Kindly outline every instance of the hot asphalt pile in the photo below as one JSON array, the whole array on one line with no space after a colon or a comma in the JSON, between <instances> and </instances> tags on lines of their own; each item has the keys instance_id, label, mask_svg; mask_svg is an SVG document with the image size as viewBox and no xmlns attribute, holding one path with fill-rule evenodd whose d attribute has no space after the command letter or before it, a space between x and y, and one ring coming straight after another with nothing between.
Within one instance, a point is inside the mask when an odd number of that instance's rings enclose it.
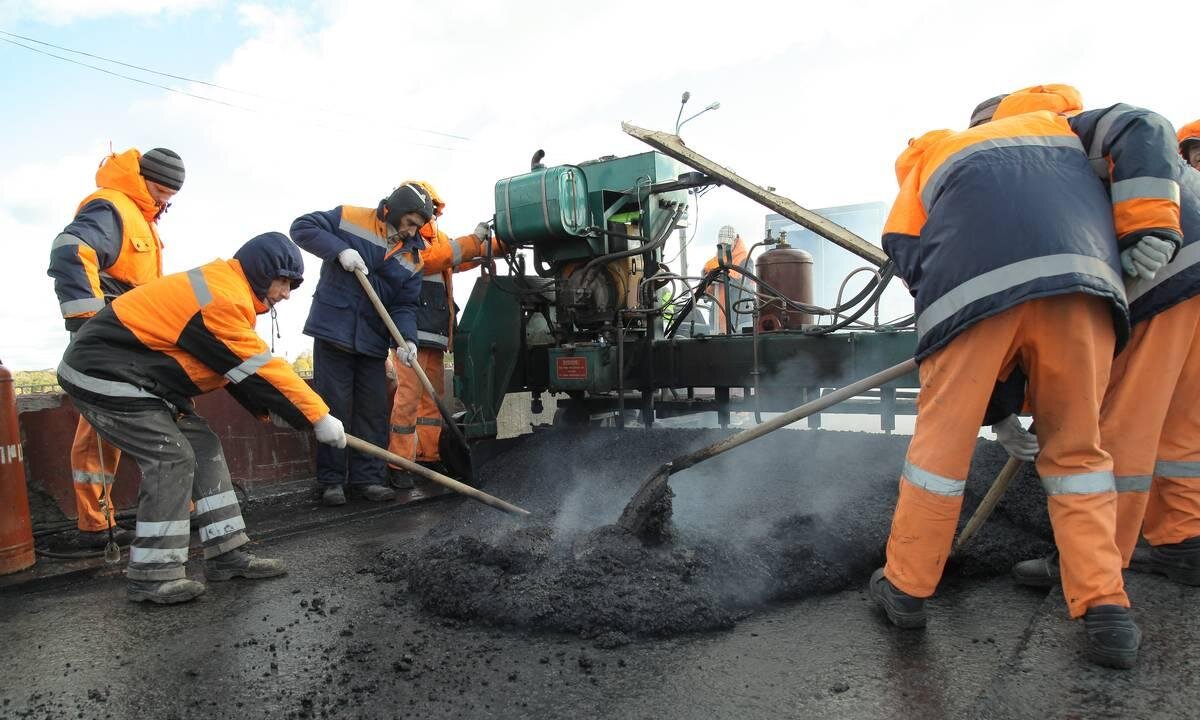
<instances>
[{"instance_id":1,"label":"hot asphalt pile","mask_svg":"<svg viewBox=\"0 0 1200 720\"><path fill-rule=\"evenodd\" d=\"M538 433L488 463L480 472L485 490L532 511L532 519L518 520L476 503L462 502L421 540L382 553L378 572L398 584L398 594L414 594L424 609L444 616L488 624L576 633L603 646L618 647L637 637L658 637L729 627L756 608L772 603L859 586L882 560L908 437L821 431L780 431L674 476L673 538L665 544L648 547L612 524L639 485L660 463L723 437L720 431L671 429ZM960 556L951 560L946 580L1005 574L1013 561L1046 553L1052 548L1044 495L1036 475L1027 466L1013 482L989 523ZM1008 457L997 444L980 440L968 482L961 528Z\"/></svg>"}]
</instances>

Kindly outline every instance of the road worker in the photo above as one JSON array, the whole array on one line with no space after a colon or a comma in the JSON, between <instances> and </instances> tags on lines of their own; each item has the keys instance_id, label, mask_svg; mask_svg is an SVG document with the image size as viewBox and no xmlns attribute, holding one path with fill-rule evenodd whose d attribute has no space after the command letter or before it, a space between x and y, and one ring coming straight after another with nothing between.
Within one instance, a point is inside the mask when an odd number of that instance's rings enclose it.
<instances>
[{"instance_id":1,"label":"road worker","mask_svg":"<svg viewBox=\"0 0 1200 720\"><path fill-rule=\"evenodd\" d=\"M750 315L738 313L734 306L747 293L740 287L749 281L735 270L730 270L729 275L731 302L726 302L724 280L717 280L710 285L714 301L714 317L713 326L718 333L725 333L732 317L732 332L736 333L741 323L750 319ZM719 229L718 242L730 246L731 262L732 267L743 267L750 269L747 249L741 237L732 226L726 225ZM706 274L720 267L720 258L715 256L707 261L702 270Z\"/></svg>"},{"instance_id":2,"label":"road worker","mask_svg":"<svg viewBox=\"0 0 1200 720\"><path fill-rule=\"evenodd\" d=\"M1194 169L1200 170L1200 119L1182 127L1177 134L1180 152L1185 161Z\"/></svg>"},{"instance_id":3,"label":"road worker","mask_svg":"<svg viewBox=\"0 0 1200 720\"><path fill-rule=\"evenodd\" d=\"M162 245L156 224L185 180L185 169L178 153L164 148L155 148L142 155L136 148L106 156L96 173L96 190L79 203L74 220L56 237L51 247L49 275L54 278L55 289L67 330L73 334L115 297L162 276ZM70 457L80 542L83 547L103 548L111 533L118 545L128 545L134 534L116 525L110 495L120 457L120 450L104 443L83 417L79 418Z\"/></svg>"},{"instance_id":4,"label":"road worker","mask_svg":"<svg viewBox=\"0 0 1200 720\"><path fill-rule=\"evenodd\" d=\"M492 238L487 221L478 223L473 234L453 239L439 229L438 220L444 212L445 202L431 184L423 181L411 181L429 193L433 205L433 217L417 232L422 241L423 274L419 305L416 314L417 340L417 359L438 395L444 394L444 355L452 346L456 315L453 294L453 274L475 268L482 257L502 255L505 250L498 239ZM443 421L436 404L424 389L415 373L404 368L402 363L393 363L397 385L391 412L389 450L406 459L415 461L441 472L446 470L441 464L439 444ZM397 468L390 468L392 487L410 490L414 485L414 475Z\"/></svg>"},{"instance_id":5,"label":"road worker","mask_svg":"<svg viewBox=\"0 0 1200 720\"><path fill-rule=\"evenodd\" d=\"M187 601L204 592L205 586L184 576L190 537L188 499L194 499L198 533L204 549L206 579L213 581L272 577L286 572L282 561L257 557L241 549L249 541L219 439L193 405L193 397L222 387L254 414L266 420L272 413L298 428L312 427L318 441L342 448L347 441L340 422L282 358L272 357L266 343L255 333L255 319L286 298L304 277L300 250L281 233L265 233L244 244L229 261L220 259L186 272L169 275L129 291L102 309L78 331L58 368L59 383L101 438L134 458L142 472L136 530L127 567L129 600L168 604Z\"/></svg>"},{"instance_id":6,"label":"road worker","mask_svg":"<svg viewBox=\"0 0 1200 720\"><path fill-rule=\"evenodd\" d=\"M1036 464L1047 493L1050 518L1061 549L1062 581L1070 615L1086 621L1089 658L1099 664L1129 668L1135 661L1141 635L1128 612L1115 536L1116 498L1112 459L1100 446L1099 413L1114 352L1127 342L1130 327L1121 266L1181 243L1175 143L1169 123L1154 113L1124 105L1079 114L1078 93L1065 85L1030 89L1055 103L1047 111L1019 93L997 101L993 119L933 140L913 159L884 229L883 246L915 298L921 387L916 428L901 476L899 498L887 547L887 563L871 577L870 592L892 622L902 628L926 625L925 600L936 590L955 533L972 452L995 384L1019 368L1028 379L1028 396L1041 447Z\"/></svg>"},{"instance_id":7,"label":"road worker","mask_svg":"<svg viewBox=\"0 0 1200 720\"><path fill-rule=\"evenodd\" d=\"M402 365L410 367L417 358L417 319L423 275L422 242L417 231L433 217L434 207L429 192L416 183L404 183L373 208L342 205L328 211L311 213L297 218L291 226L291 236L300 247L324 260L303 333L313 337L313 387L330 405L332 414L346 424L352 434L380 448L388 444L389 397L385 363L394 340L354 273L363 272L406 342L396 350ZM346 503L346 486L365 499L375 502L393 500L396 492L389 487L385 462L373 456L324 445L317 450L317 479L323 504L333 506Z\"/></svg>"}]
</instances>

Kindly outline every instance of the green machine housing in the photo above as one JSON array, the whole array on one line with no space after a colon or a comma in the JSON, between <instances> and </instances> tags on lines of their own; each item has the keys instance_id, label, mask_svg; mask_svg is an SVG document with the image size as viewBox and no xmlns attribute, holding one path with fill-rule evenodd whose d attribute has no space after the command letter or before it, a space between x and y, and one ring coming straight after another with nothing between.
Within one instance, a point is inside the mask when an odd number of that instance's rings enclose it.
<instances>
[{"instance_id":1,"label":"green machine housing","mask_svg":"<svg viewBox=\"0 0 1200 720\"><path fill-rule=\"evenodd\" d=\"M657 288L671 272L662 263L664 246L686 210L688 191L718 183L663 154L652 151L625 157L606 157L580 164L545 167L536 162L528 173L500 180L495 184L495 233L511 250L508 260L509 273L484 273L475 283L455 336L455 392L466 408L461 427L468 439L494 437L499 409L507 394L530 391L537 410L542 392L559 395L560 418L567 422L583 423L608 412L620 424L632 409L647 427L657 418L714 410L724 425L733 411L785 411L828 388L841 386L911 357L916 345L914 332L842 332L821 336L793 330L664 338ZM849 412L878 412L884 429L893 429L895 415L914 412L913 394L904 391L918 386L911 375L841 409ZM533 273L525 273L526 255L531 255Z\"/></svg>"}]
</instances>

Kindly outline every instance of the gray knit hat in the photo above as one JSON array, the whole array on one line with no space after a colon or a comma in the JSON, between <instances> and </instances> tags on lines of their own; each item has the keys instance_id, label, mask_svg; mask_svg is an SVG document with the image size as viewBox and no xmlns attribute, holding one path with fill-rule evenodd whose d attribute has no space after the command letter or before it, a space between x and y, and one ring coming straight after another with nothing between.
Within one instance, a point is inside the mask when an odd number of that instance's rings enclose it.
<instances>
[{"instance_id":1,"label":"gray knit hat","mask_svg":"<svg viewBox=\"0 0 1200 720\"><path fill-rule=\"evenodd\" d=\"M992 97L978 104L970 116L969 127L974 127L991 121L999 105L1007 96L1007 94L1003 94Z\"/></svg>"},{"instance_id":2,"label":"gray knit hat","mask_svg":"<svg viewBox=\"0 0 1200 720\"><path fill-rule=\"evenodd\" d=\"M185 171L183 163L179 155L173 151L165 148L154 148L141 155L140 162L140 173L144 178L176 191L180 190L183 184L185 176Z\"/></svg>"}]
</instances>

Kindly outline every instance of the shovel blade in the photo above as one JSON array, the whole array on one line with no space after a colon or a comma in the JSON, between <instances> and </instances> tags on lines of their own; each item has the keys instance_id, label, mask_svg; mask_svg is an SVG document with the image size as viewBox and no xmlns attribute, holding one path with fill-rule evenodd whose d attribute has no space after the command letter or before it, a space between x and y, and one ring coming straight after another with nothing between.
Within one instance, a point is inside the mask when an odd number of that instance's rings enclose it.
<instances>
[{"instance_id":1,"label":"shovel blade","mask_svg":"<svg viewBox=\"0 0 1200 720\"><path fill-rule=\"evenodd\" d=\"M672 502L673 494L669 484L672 464L668 463L660 467L646 479L624 509L618 521L618 525L645 542L658 544L669 539L673 506Z\"/></svg>"}]
</instances>

